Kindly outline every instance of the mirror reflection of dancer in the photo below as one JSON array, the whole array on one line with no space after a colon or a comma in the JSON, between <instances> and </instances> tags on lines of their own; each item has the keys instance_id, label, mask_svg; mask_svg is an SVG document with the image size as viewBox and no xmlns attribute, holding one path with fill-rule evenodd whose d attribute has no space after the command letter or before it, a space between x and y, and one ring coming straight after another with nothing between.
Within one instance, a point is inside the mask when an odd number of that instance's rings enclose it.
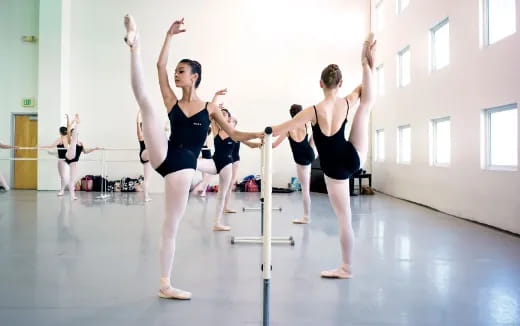
<instances>
[{"instance_id":1,"label":"mirror reflection of dancer","mask_svg":"<svg viewBox=\"0 0 520 326\"><path fill-rule=\"evenodd\" d=\"M5 178L4 178L2 173L0 173L0 186L4 188L5 191L9 191L10 189L10 188ZM15 149L19 147L17 146L8 145L0 143L0 148L3 149Z\"/></svg>"},{"instance_id":2,"label":"mirror reflection of dancer","mask_svg":"<svg viewBox=\"0 0 520 326\"><path fill-rule=\"evenodd\" d=\"M311 165L315 158L314 150L311 145L312 141L312 133L309 137L308 129L311 127L310 122L306 122L303 126L280 135L273 144L272 147L275 148L281 144L288 137L293 157L296 165L297 177L301 184L304 212L303 217L294 219L292 222L295 224L307 224L311 222L310 174L311 174ZM297 114L302 111L302 106L297 104L293 104L289 111L292 118Z\"/></svg>"},{"instance_id":3,"label":"mirror reflection of dancer","mask_svg":"<svg viewBox=\"0 0 520 326\"><path fill-rule=\"evenodd\" d=\"M166 69L169 47L173 36L186 31L180 27L184 24L184 19L174 21L167 33L157 65L161 92L171 126L171 136L168 141L163 137L162 114L153 107L145 87L140 50L140 39L133 17L126 15L124 21L127 33L125 39L130 51L131 82L133 93L140 107L143 125L143 134L148 152L148 157L152 166L165 180L165 217L162 229L162 236L160 250L160 288L158 294L161 298L174 299L191 299L191 292L174 288L171 284L171 275L176 245L176 238L180 223L186 208L191 183L197 164L197 159L206 137L210 122L210 116L233 140L245 140L263 137L263 133L249 133L235 130L228 125L225 118L214 104L202 101L198 96L196 90L201 80L201 65L196 60L184 59L177 64L174 75L175 85L182 90L182 98L178 98L170 86Z\"/></svg>"},{"instance_id":4,"label":"mirror reflection of dancer","mask_svg":"<svg viewBox=\"0 0 520 326\"><path fill-rule=\"evenodd\" d=\"M364 43L361 57L362 69L362 84L361 89L357 88L349 95L343 98L336 96L342 84L342 76L339 67L334 64L327 66L322 72L320 84L324 94L324 99L318 104L301 111L293 119L272 128L274 135L284 134L299 127L303 127L307 122L312 121L313 136L318 152L322 169L324 173L329 198L335 213L338 218L340 242L342 254L342 263L338 268L321 272L321 276L329 278L352 278L352 257L354 242L354 237L352 228L348 178L360 168L365 162L368 150L368 136L370 112L374 102L374 87L373 83L374 67L375 43L373 34L370 34ZM360 94L360 105L354 117L349 139L345 139L344 130L347 119L347 113L350 107L356 104Z\"/></svg>"}]
</instances>

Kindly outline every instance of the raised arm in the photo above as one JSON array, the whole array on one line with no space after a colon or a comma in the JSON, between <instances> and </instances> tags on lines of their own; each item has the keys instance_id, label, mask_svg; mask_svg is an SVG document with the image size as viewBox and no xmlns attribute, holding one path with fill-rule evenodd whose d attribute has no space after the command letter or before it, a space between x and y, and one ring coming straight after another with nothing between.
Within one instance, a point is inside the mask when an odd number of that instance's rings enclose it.
<instances>
[{"instance_id":1,"label":"raised arm","mask_svg":"<svg viewBox=\"0 0 520 326\"><path fill-rule=\"evenodd\" d=\"M216 92L215 93L213 98L211 102L212 103L216 105L217 105L217 101L218 97L222 95L226 95L227 93L227 88L223 89L222 89Z\"/></svg>"},{"instance_id":2,"label":"raised arm","mask_svg":"<svg viewBox=\"0 0 520 326\"><path fill-rule=\"evenodd\" d=\"M284 134L279 135L276 140L272 143L272 147L273 149L277 147L286 139L288 134L286 133L282 133Z\"/></svg>"},{"instance_id":3,"label":"raised arm","mask_svg":"<svg viewBox=\"0 0 520 326\"><path fill-rule=\"evenodd\" d=\"M166 34L165 40L162 47L157 64L158 73L160 88L164 104L169 112L177 100L177 98L171 87L169 83L168 74L166 69L168 60L168 53L172 37L175 35L186 31L185 29L181 29L182 24L184 24L184 18L182 18L173 22Z\"/></svg>"},{"instance_id":4,"label":"raised arm","mask_svg":"<svg viewBox=\"0 0 520 326\"><path fill-rule=\"evenodd\" d=\"M278 125L272 127L273 131L273 136L277 136L279 135L286 134L290 131L304 126L308 121L314 121L315 115L313 107L308 107L300 112L290 120Z\"/></svg>"},{"instance_id":5,"label":"raised arm","mask_svg":"<svg viewBox=\"0 0 520 326\"><path fill-rule=\"evenodd\" d=\"M235 129L226 121L219 108L212 103L209 103L208 108L209 114L210 112L210 117L214 120L216 124L228 134L232 140L244 142L244 141L263 137L263 132L243 132Z\"/></svg>"},{"instance_id":6,"label":"raised arm","mask_svg":"<svg viewBox=\"0 0 520 326\"><path fill-rule=\"evenodd\" d=\"M344 98L348 101L348 103L351 108L354 107L357 102L361 96L362 90L362 85L360 84L348 95Z\"/></svg>"}]
</instances>

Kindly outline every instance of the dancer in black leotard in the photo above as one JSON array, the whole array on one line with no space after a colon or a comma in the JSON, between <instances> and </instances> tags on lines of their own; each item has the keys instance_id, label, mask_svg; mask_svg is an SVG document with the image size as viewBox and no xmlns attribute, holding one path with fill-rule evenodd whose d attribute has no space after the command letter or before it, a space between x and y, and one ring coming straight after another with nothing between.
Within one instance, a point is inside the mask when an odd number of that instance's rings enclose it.
<instances>
[{"instance_id":1,"label":"dancer in black leotard","mask_svg":"<svg viewBox=\"0 0 520 326\"><path fill-rule=\"evenodd\" d=\"M57 165L61 183L60 191L58 192L58 196L63 196L65 189L69 184L69 178L70 174L68 165L65 161L65 157L67 149L69 145L69 138L67 134L67 127L61 126L59 130L60 135L52 144L43 146L38 146L38 148L52 148L56 147L57 151L58 159Z\"/></svg>"},{"instance_id":2,"label":"dancer in black leotard","mask_svg":"<svg viewBox=\"0 0 520 326\"><path fill-rule=\"evenodd\" d=\"M273 148L276 148L284 139L288 138L296 166L297 175L302 187L302 194L304 210L303 217L295 219L292 222L296 224L308 224L311 220L310 177L311 169L311 165L315 158L314 149L310 145L311 140L308 133L308 123L301 128L298 128L287 133L280 135L274 143L273 141ZM290 109L290 114L292 118L302 110L302 106L297 104L293 104Z\"/></svg>"},{"instance_id":3,"label":"dancer in black leotard","mask_svg":"<svg viewBox=\"0 0 520 326\"><path fill-rule=\"evenodd\" d=\"M171 136L168 142L164 137L161 114L155 110L144 88L144 80L140 52L140 40L133 17L126 15L125 19L126 35L125 40L130 48L131 58L131 78L132 90L141 110L143 126L143 133L148 152L148 157L151 164L165 179L165 216L162 232L160 255L160 287L158 295L163 298L184 299L191 299L191 293L173 288L170 280L175 250L175 242L179 224L185 210L192 178L197 164L197 159L207 134L210 118L214 120L235 140L251 139L263 136L263 133L248 133L235 130L229 126L216 106L203 101L197 96L196 89L199 85L201 80L201 66L198 62L188 59L181 60L176 67L174 77L176 86L182 89L182 96L179 100L170 86L166 69L169 46L173 36L186 30L180 28L184 22L184 18L174 22L167 32L157 65L161 92L168 114L171 126Z\"/></svg>"},{"instance_id":4,"label":"dancer in black leotard","mask_svg":"<svg viewBox=\"0 0 520 326\"><path fill-rule=\"evenodd\" d=\"M100 149L99 147L90 148L86 148L83 143L78 140L80 119L78 114L76 114L74 119L70 122L67 114L67 133L69 140L69 145L67 150L65 154L65 162L69 165L70 171L69 183L68 186L72 201L78 199L75 195L75 184L77 180L78 163L81 153L87 154Z\"/></svg>"},{"instance_id":5,"label":"dancer in black leotard","mask_svg":"<svg viewBox=\"0 0 520 326\"><path fill-rule=\"evenodd\" d=\"M149 195L149 180L151 176L152 172L152 168L148 158L148 152L146 149L142 128L142 124L140 111L138 111L136 124L137 136L140 148L139 155L139 159L143 167L144 176L143 185L143 190L145 199L145 202L151 201L151 197Z\"/></svg>"},{"instance_id":6,"label":"dancer in black leotard","mask_svg":"<svg viewBox=\"0 0 520 326\"><path fill-rule=\"evenodd\" d=\"M324 100L318 104L307 108L298 114L291 120L273 128L274 135L284 134L310 121L313 123L314 139L318 152L325 177L329 198L338 219L341 249L342 253L342 263L338 268L321 272L321 277L338 278L352 278L352 255L354 239L351 221L351 215L348 178L364 164L368 150L368 142L369 118L374 99L374 88L373 83L375 43L372 33L368 37L364 43L361 57L362 67L362 85L354 90L351 94L344 98L337 97L337 93L342 84L341 72L337 65L329 65L322 72L320 84L324 93ZM348 108L356 104L360 95L360 102L359 107L354 117L350 134L348 142L343 134L347 116Z\"/></svg>"}]
</instances>

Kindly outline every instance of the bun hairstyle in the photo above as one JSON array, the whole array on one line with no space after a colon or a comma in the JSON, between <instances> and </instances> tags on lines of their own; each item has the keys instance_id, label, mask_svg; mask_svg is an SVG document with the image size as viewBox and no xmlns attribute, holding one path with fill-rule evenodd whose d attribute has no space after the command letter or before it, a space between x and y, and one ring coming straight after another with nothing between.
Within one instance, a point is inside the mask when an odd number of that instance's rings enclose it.
<instances>
[{"instance_id":1,"label":"bun hairstyle","mask_svg":"<svg viewBox=\"0 0 520 326\"><path fill-rule=\"evenodd\" d=\"M289 109L291 117L293 117L298 114L298 113L302 111L302 106L298 104L293 104L292 106L291 104L290 111Z\"/></svg>"},{"instance_id":2,"label":"bun hairstyle","mask_svg":"<svg viewBox=\"0 0 520 326\"><path fill-rule=\"evenodd\" d=\"M63 126L59 128L59 131L62 136L66 136L67 134L67 128Z\"/></svg>"},{"instance_id":3,"label":"bun hairstyle","mask_svg":"<svg viewBox=\"0 0 520 326\"><path fill-rule=\"evenodd\" d=\"M202 73L201 72L201 64L198 62L194 60L188 59L183 59L179 62L182 63L184 63L189 65L191 68L191 73L193 74L197 73L198 75L198 77L195 83L195 88L198 88L199 84L200 85Z\"/></svg>"},{"instance_id":4,"label":"bun hairstyle","mask_svg":"<svg viewBox=\"0 0 520 326\"><path fill-rule=\"evenodd\" d=\"M228 109L224 108L222 108L221 111L226 112L229 117L231 117L231 115Z\"/></svg>"},{"instance_id":5,"label":"bun hairstyle","mask_svg":"<svg viewBox=\"0 0 520 326\"><path fill-rule=\"evenodd\" d=\"M323 70L321 75L321 79L326 88L336 88L342 79L342 74L340 69L339 69L338 65L334 64L330 64Z\"/></svg>"}]
</instances>

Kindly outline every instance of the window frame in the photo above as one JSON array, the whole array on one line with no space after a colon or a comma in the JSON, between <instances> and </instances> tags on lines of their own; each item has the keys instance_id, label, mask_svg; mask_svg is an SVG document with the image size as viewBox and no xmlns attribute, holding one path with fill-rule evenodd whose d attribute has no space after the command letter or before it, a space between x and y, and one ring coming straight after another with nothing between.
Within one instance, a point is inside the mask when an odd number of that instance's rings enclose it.
<instances>
[{"instance_id":1,"label":"window frame","mask_svg":"<svg viewBox=\"0 0 520 326\"><path fill-rule=\"evenodd\" d=\"M448 63L444 66L439 68L437 67L436 52L436 44L435 33L439 31L439 30L447 25L449 26L449 17L446 17L431 28L430 29L430 72L438 71L446 67L450 64L450 39L448 33Z\"/></svg>"},{"instance_id":2,"label":"window frame","mask_svg":"<svg viewBox=\"0 0 520 326\"><path fill-rule=\"evenodd\" d=\"M483 148L484 152L482 166L483 168L488 170L509 171L518 171L518 148L517 151L517 165L492 165L491 154L492 156L491 141L491 114L512 110L517 110L517 147L518 145L518 103L511 103L504 105L483 109L482 113L484 129L483 136L484 134L484 144Z\"/></svg>"}]
</instances>

